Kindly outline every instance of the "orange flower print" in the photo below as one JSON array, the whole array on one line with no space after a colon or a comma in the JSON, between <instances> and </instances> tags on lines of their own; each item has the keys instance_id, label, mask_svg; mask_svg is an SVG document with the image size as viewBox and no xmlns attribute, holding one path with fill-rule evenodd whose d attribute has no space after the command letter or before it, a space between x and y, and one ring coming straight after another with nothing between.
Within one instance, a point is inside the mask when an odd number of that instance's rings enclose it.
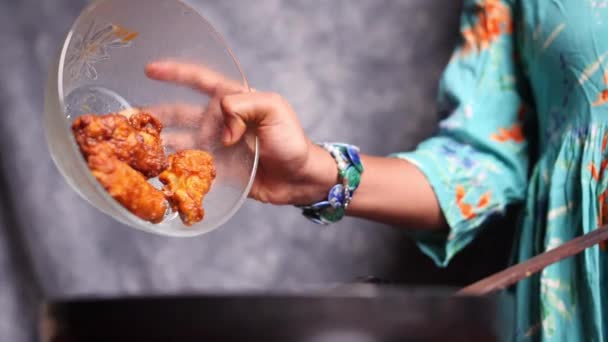
<instances>
[{"instance_id":1,"label":"orange flower print","mask_svg":"<svg viewBox=\"0 0 608 342\"><path fill-rule=\"evenodd\" d=\"M497 133L491 134L490 138L495 141L502 143L512 141L516 143L520 143L525 141L525 137L523 131L523 126L522 122L524 121L527 110L526 104L522 103L519 107L517 114L517 122L508 128L499 128Z\"/></svg>"},{"instance_id":2,"label":"orange flower print","mask_svg":"<svg viewBox=\"0 0 608 342\"><path fill-rule=\"evenodd\" d=\"M490 192L486 192L486 193L482 195L477 205L477 207L481 209L486 207L490 202L491 198L491 194Z\"/></svg>"},{"instance_id":3,"label":"orange flower print","mask_svg":"<svg viewBox=\"0 0 608 342\"><path fill-rule=\"evenodd\" d=\"M473 206L469 204L463 203L458 203L458 206L460 210L462 215L466 220L470 220L476 217L476 215L473 211Z\"/></svg>"},{"instance_id":4,"label":"orange flower print","mask_svg":"<svg viewBox=\"0 0 608 342\"><path fill-rule=\"evenodd\" d=\"M593 106L600 106L607 103L608 101L608 89L604 89L598 96L598 98L593 104Z\"/></svg>"},{"instance_id":5,"label":"orange flower print","mask_svg":"<svg viewBox=\"0 0 608 342\"><path fill-rule=\"evenodd\" d=\"M608 160L603 160L602 162L599 171L598 169L593 162L589 163L588 168L591 174L591 177L596 181L598 181L603 178L604 173L606 169L608 166Z\"/></svg>"},{"instance_id":6,"label":"orange flower print","mask_svg":"<svg viewBox=\"0 0 608 342\"><path fill-rule=\"evenodd\" d=\"M512 19L510 9L499 0L481 0L479 4L479 12L477 15L477 21L475 25L469 28L463 30L462 34L465 41L465 45L462 53L467 54L473 51L482 51L487 48L503 34L508 34L512 33Z\"/></svg>"},{"instance_id":7,"label":"orange flower print","mask_svg":"<svg viewBox=\"0 0 608 342\"><path fill-rule=\"evenodd\" d=\"M608 223L608 203L606 202L606 198L608 191L608 189L599 195L598 201L598 205L599 213L597 221L598 221L598 226L602 226ZM588 167L591 173L592 178L596 181L599 181L602 177L605 171L608 166L608 160L602 161L599 173L594 163L590 163ZM605 241L599 244L602 251L608 251L608 241ZM603 143L603 149L605 149L608 140L605 135Z\"/></svg>"},{"instance_id":8,"label":"orange flower print","mask_svg":"<svg viewBox=\"0 0 608 342\"><path fill-rule=\"evenodd\" d=\"M588 167L589 171L591 172L591 176L594 180L599 181L600 176L596 166L592 163L590 163Z\"/></svg>"},{"instance_id":9,"label":"orange flower print","mask_svg":"<svg viewBox=\"0 0 608 342\"><path fill-rule=\"evenodd\" d=\"M593 162L589 162L588 168L591 173L591 177L596 181L598 181L603 178L604 173L605 171L608 167L608 159L604 159L606 160L602 160L599 171ZM602 141L602 152L605 153L608 145L608 134L605 134Z\"/></svg>"},{"instance_id":10,"label":"orange flower print","mask_svg":"<svg viewBox=\"0 0 608 342\"><path fill-rule=\"evenodd\" d=\"M464 198L466 193L465 187L461 185L456 185L456 203L458 207L463 218L470 220L476 217L477 215L475 212L476 209L482 209L486 207L490 203L491 197L491 193L487 192L481 196L476 206L464 202Z\"/></svg>"},{"instance_id":11,"label":"orange flower print","mask_svg":"<svg viewBox=\"0 0 608 342\"><path fill-rule=\"evenodd\" d=\"M593 106L600 106L605 104L608 103L608 89L603 89L599 94L597 99L593 104ZM604 74L604 82L607 86L608 84L608 69Z\"/></svg>"},{"instance_id":12,"label":"orange flower print","mask_svg":"<svg viewBox=\"0 0 608 342\"><path fill-rule=\"evenodd\" d=\"M459 203L464 199L465 193L466 192L464 186L460 185L457 185L456 190L456 202Z\"/></svg>"},{"instance_id":13,"label":"orange flower print","mask_svg":"<svg viewBox=\"0 0 608 342\"><path fill-rule=\"evenodd\" d=\"M523 134L522 124L516 123L509 128L499 128L498 133L491 134L491 139L495 141L503 143L511 141L518 143L524 142L525 138Z\"/></svg>"}]
</instances>

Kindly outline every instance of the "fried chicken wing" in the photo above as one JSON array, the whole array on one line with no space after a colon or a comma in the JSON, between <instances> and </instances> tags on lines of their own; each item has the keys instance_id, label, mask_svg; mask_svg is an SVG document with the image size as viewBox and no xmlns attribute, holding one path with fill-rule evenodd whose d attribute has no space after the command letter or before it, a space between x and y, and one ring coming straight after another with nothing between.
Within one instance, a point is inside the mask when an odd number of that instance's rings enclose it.
<instances>
[{"instance_id":1,"label":"fried chicken wing","mask_svg":"<svg viewBox=\"0 0 608 342\"><path fill-rule=\"evenodd\" d=\"M191 225L202 220L204 216L204 211L202 204L204 196L209 192L212 182L215 178L216 174L213 157L209 153L197 150L185 150L176 153L168 157L168 168L160 174L159 179L165 185L163 189L166 197L174 210L178 211L183 223L187 226Z\"/></svg>"},{"instance_id":2,"label":"fried chicken wing","mask_svg":"<svg viewBox=\"0 0 608 342\"><path fill-rule=\"evenodd\" d=\"M135 215L150 222L157 223L162 221L169 206L179 213L181 220L187 227L203 219L204 211L202 204L204 196L209 192L212 182L216 176L213 157L206 152L195 150L187 150L176 153L166 158L161 138L162 124L157 118L138 109L132 109L122 112L103 115L84 115L75 120L72 126L73 133L82 153L85 158L92 173L113 198ZM156 177L164 184L163 191L158 190L148 183L147 178Z\"/></svg>"},{"instance_id":3,"label":"fried chicken wing","mask_svg":"<svg viewBox=\"0 0 608 342\"><path fill-rule=\"evenodd\" d=\"M88 156L88 165L93 174L113 198L119 202L132 213L144 220L154 223L158 223L163 220L167 207L166 201L162 192L149 184L144 176L124 162L107 153L101 153Z\"/></svg>"},{"instance_id":4,"label":"fried chicken wing","mask_svg":"<svg viewBox=\"0 0 608 342\"><path fill-rule=\"evenodd\" d=\"M89 156L104 154L111 155L124 162L143 174L147 178L155 177L166 168L167 162L165 157L160 134L162 129L162 123L152 115L140 111L128 117L118 114L108 114L100 116L94 115L85 115L77 118L72 125L73 134L83 154L88 160Z\"/></svg>"},{"instance_id":5,"label":"fried chicken wing","mask_svg":"<svg viewBox=\"0 0 608 342\"><path fill-rule=\"evenodd\" d=\"M161 133L163 126L159 119L147 113L138 113L129 117L129 123L137 131L142 143L139 148L132 151L132 167L140 171L148 177L155 177L166 168L167 164L161 137Z\"/></svg>"}]
</instances>

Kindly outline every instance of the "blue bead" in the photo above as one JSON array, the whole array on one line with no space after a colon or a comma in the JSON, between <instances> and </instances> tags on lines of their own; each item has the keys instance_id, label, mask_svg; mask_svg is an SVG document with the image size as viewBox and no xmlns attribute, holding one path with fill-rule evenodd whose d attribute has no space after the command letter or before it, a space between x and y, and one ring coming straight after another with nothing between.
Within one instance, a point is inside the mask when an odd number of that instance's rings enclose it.
<instances>
[{"instance_id":1,"label":"blue bead","mask_svg":"<svg viewBox=\"0 0 608 342\"><path fill-rule=\"evenodd\" d=\"M344 194L344 186L341 184L336 184L330 191L328 196L328 200L331 206L335 208L341 207L343 204L345 199Z\"/></svg>"},{"instance_id":2,"label":"blue bead","mask_svg":"<svg viewBox=\"0 0 608 342\"><path fill-rule=\"evenodd\" d=\"M359 172L363 172L363 166L358 152L354 147L350 146L349 145L346 149L349 158L353 165Z\"/></svg>"},{"instance_id":3,"label":"blue bead","mask_svg":"<svg viewBox=\"0 0 608 342\"><path fill-rule=\"evenodd\" d=\"M309 207L312 210L317 210L326 208L332 205L331 204L329 201L323 201L314 204Z\"/></svg>"}]
</instances>

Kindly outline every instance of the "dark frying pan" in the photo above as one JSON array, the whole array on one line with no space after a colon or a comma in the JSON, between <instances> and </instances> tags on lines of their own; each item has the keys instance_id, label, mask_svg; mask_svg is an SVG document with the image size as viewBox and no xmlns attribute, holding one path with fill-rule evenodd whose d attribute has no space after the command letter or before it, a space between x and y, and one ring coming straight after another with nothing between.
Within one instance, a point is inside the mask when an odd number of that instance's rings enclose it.
<instances>
[{"instance_id":1,"label":"dark frying pan","mask_svg":"<svg viewBox=\"0 0 608 342\"><path fill-rule=\"evenodd\" d=\"M211 341L215 342L235 341L360 342L399 341L503 341L517 339L513 327L513 303L510 295L495 293L541 270L547 266L575 254L608 239L608 227L603 227L523 263L507 269L457 292L446 289L409 289L367 285L344 286L328 291L270 294L224 294L169 297L153 297L88 299L50 302L43 310L42 325L43 340L51 342L115 341Z\"/></svg>"},{"instance_id":2,"label":"dark frying pan","mask_svg":"<svg viewBox=\"0 0 608 342\"><path fill-rule=\"evenodd\" d=\"M342 286L333 290L291 293L225 294L170 297L150 297L60 301L50 303L44 310L44 340L54 342L109 341L219 341L343 342L413 341L504 341L512 325L512 304L508 296L468 297L454 297L453 290L401 289L370 285Z\"/></svg>"}]
</instances>

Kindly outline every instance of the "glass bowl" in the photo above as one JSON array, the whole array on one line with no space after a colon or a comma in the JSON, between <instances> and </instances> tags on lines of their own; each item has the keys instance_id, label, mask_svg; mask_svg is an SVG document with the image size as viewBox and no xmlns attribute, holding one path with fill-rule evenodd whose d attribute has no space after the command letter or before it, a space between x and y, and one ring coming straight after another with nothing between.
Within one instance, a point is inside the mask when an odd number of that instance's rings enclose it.
<instances>
[{"instance_id":1,"label":"glass bowl","mask_svg":"<svg viewBox=\"0 0 608 342\"><path fill-rule=\"evenodd\" d=\"M248 90L247 82L236 59L221 37L197 11L182 1L174 0L97 0L83 10L68 33L57 61L51 68L45 96L45 126L48 145L54 162L69 184L85 199L98 209L129 226L156 234L179 237L190 237L208 232L222 225L235 213L245 200L253 182L258 160L257 139L249 134L238 144L227 148L220 142L224 123L218 99L235 89L224 88L218 85L213 93L207 93L188 87L150 79L144 71L148 63L160 60L176 60L203 67L244 90ZM108 193L91 173L72 133L71 126L75 119L84 114L105 114L128 110L132 108L142 108L158 117L163 124L163 145L166 155L184 149L197 149L209 152L215 160L216 177L202 204L205 212L203 220L191 226L185 226L176 212L168 209L161 223L150 223L132 214ZM158 189L163 186L156 177L147 181ZM187 122L175 119L181 111L187 111Z\"/></svg>"}]
</instances>

